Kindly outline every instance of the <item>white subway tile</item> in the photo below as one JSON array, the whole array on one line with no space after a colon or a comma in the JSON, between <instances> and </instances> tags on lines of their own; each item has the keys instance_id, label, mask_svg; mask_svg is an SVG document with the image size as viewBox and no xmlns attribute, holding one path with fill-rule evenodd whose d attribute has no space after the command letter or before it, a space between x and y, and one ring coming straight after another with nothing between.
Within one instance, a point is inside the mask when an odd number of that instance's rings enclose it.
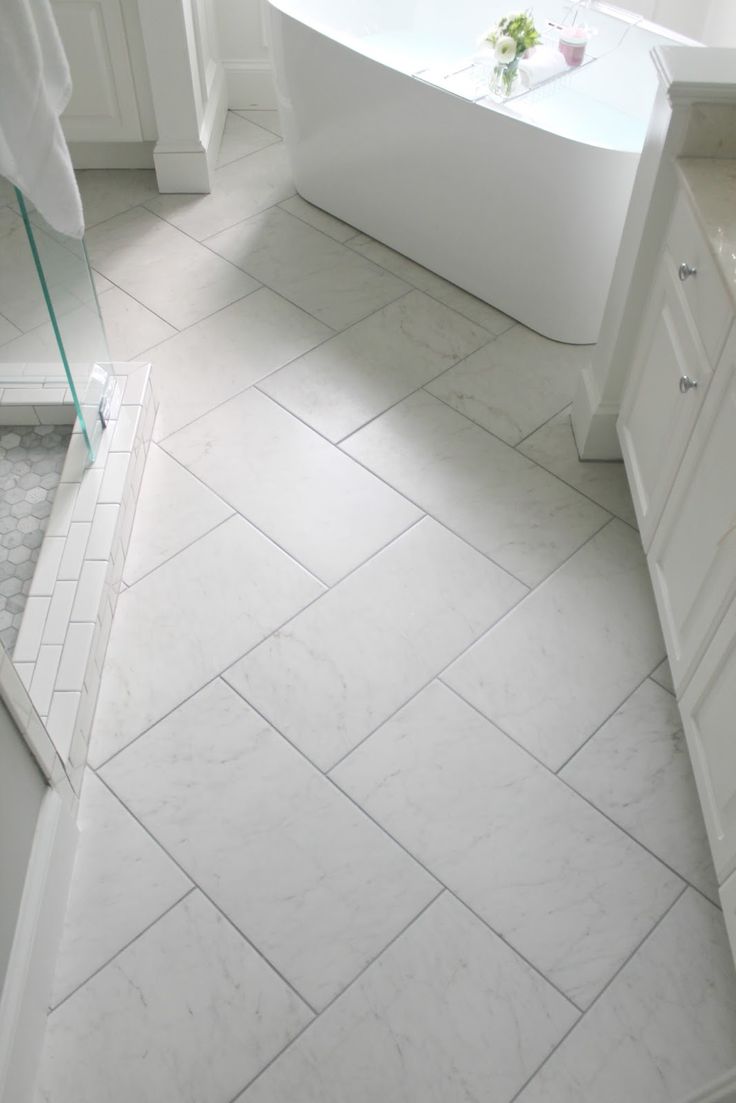
<instances>
[{"instance_id":1,"label":"white subway tile","mask_svg":"<svg viewBox=\"0 0 736 1103\"><path fill-rule=\"evenodd\" d=\"M35 668L35 663L25 662L27 663L14 663L14 668L20 679L27 693L30 689L31 682Z\"/></svg>"},{"instance_id":2,"label":"white subway tile","mask_svg":"<svg viewBox=\"0 0 736 1103\"><path fill-rule=\"evenodd\" d=\"M77 415L74 405L65 401L62 403L54 403L46 406L38 403L34 403L34 410L40 424L47 425L65 425L74 424Z\"/></svg>"},{"instance_id":3,"label":"white subway tile","mask_svg":"<svg viewBox=\"0 0 736 1103\"><path fill-rule=\"evenodd\" d=\"M94 630L94 624L88 623L70 623L56 677L55 689L59 691L82 691Z\"/></svg>"},{"instance_id":4,"label":"white subway tile","mask_svg":"<svg viewBox=\"0 0 736 1103\"><path fill-rule=\"evenodd\" d=\"M60 483L55 494L51 513L45 536L66 536L71 523L79 489L78 483Z\"/></svg>"},{"instance_id":5,"label":"white subway tile","mask_svg":"<svg viewBox=\"0 0 736 1103\"><path fill-rule=\"evenodd\" d=\"M42 645L39 651L37 660L35 664L29 692L33 703L38 712L43 716L47 715L51 702L51 698L55 685L56 677L62 652L61 646L53 645Z\"/></svg>"},{"instance_id":6,"label":"white subway tile","mask_svg":"<svg viewBox=\"0 0 736 1103\"><path fill-rule=\"evenodd\" d=\"M90 468L83 475L80 486L73 518L76 521L92 521L94 514L104 473L101 469Z\"/></svg>"},{"instance_id":7,"label":"white subway tile","mask_svg":"<svg viewBox=\"0 0 736 1103\"><path fill-rule=\"evenodd\" d=\"M26 604L13 654L15 660L21 662L35 662L38 656L51 599L46 596L29 596Z\"/></svg>"},{"instance_id":8,"label":"white subway tile","mask_svg":"<svg viewBox=\"0 0 736 1103\"><path fill-rule=\"evenodd\" d=\"M107 562L102 560L87 560L83 565L72 610L72 621L95 622L99 611L107 568Z\"/></svg>"},{"instance_id":9,"label":"white subway tile","mask_svg":"<svg viewBox=\"0 0 736 1103\"><path fill-rule=\"evenodd\" d=\"M57 581L52 597L42 640L43 644L64 644L77 585L76 581Z\"/></svg>"},{"instance_id":10,"label":"white subway tile","mask_svg":"<svg viewBox=\"0 0 736 1103\"><path fill-rule=\"evenodd\" d=\"M47 728L50 737L63 760L67 760L69 756L76 718L81 698L81 692L54 691L47 720Z\"/></svg>"},{"instance_id":11,"label":"white subway tile","mask_svg":"<svg viewBox=\"0 0 736 1103\"><path fill-rule=\"evenodd\" d=\"M122 407L117 423L114 436L111 445L111 452L132 451L136 438L141 417L141 407L132 405Z\"/></svg>"},{"instance_id":12,"label":"white subway tile","mask_svg":"<svg viewBox=\"0 0 736 1103\"><path fill-rule=\"evenodd\" d=\"M118 505L99 504L96 509L86 550L86 559L110 559L113 541L116 529L120 509Z\"/></svg>"},{"instance_id":13,"label":"white subway tile","mask_svg":"<svg viewBox=\"0 0 736 1103\"><path fill-rule=\"evenodd\" d=\"M108 458L100 491L99 498L99 503L111 503L120 504L123 498L131 456L129 452L110 453Z\"/></svg>"},{"instance_id":14,"label":"white subway tile","mask_svg":"<svg viewBox=\"0 0 736 1103\"><path fill-rule=\"evenodd\" d=\"M91 527L91 523L73 522L70 527L60 564L57 577L61 580L77 580L80 576L86 548Z\"/></svg>"},{"instance_id":15,"label":"white subway tile","mask_svg":"<svg viewBox=\"0 0 736 1103\"><path fill-rule=\"evenodd\" d=\"M42 542L39 558L36 565L30 591L31 596L51 596L57 579L58 572L66 541L64 537L46 536Z\"/></svg>"}]
</instances>

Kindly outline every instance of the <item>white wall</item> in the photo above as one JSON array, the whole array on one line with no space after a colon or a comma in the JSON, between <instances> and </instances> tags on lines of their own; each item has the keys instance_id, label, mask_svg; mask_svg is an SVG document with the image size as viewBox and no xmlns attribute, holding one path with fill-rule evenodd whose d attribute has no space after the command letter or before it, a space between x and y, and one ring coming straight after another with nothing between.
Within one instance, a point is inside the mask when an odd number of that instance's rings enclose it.
<instances>
[{"instance_id":1,"label":"white wall","mask_svg":"<svg viewBox=\"0 0 736 1103\"><path fill-rule=\"evenodd\" d=\"M271 107L275 105L263 11L263 0L214 0L217 24L231 108ZM676 31L713 45L736 46L736 0L617 0L620 6L625 7ZM513 0L509 0L509 9L514 7ZM385 0L389 6L393 0Z\"/></svg>"},{"instance_id":2,"label":"white wall","mask_svg":"<svg viewBox=\"0 0 736 1103\"><path fill-rule=\"evenodd\" d=\"M39 812L47 787L44 779L13 719L0 700L0 992L2 988L14 934Z\"/></svg>"}]
</instances>

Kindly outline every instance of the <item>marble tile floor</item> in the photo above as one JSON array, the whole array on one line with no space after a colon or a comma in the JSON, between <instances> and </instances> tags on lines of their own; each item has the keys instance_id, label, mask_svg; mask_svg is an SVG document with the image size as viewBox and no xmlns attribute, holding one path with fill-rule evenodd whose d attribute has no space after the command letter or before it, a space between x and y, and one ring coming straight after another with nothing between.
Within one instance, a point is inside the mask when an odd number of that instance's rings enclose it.
<instances>
[{"instance_id":1,"label":"marble tile floor","mask_svg":"<svg viewBox=\"0 0 736 1103\"><path fill-rule=\"evenodd\" d=\"M103 680L80 816L81 832L40 1077L38 1103L494 1103L676 1103L736 1063L736 983L700 813L623 470L618 465L577 462L568 407L584 351L555 345L294 195L273 113L241 112L229 118L217 188L207 197L158 197L141 173L86 174L82 189L95 218L87 242L130 356L150 358L160 407Z\"/></svg>"}]
</instances>

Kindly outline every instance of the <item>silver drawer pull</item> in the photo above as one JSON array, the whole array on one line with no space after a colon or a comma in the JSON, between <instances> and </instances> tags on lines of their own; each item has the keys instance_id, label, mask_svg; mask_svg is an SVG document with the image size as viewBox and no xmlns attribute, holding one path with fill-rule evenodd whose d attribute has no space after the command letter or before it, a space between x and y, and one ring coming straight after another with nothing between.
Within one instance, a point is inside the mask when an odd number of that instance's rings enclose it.
<instances>
[{"instance_id":1,"label":"silver drawer pull","mask_svg":"<svg viewBox=\"0 0 736 1103\"><path fill-rule=\"evenodd\" d=\"M693 379L686 375L684 375L679 380L679 389L682 394L685 394L692 389L698 388L698 381Z\"/></svg>"},{"instance_id":2,"label":"silver drawer pull","mask_svg":"<svg viewBox=\"0 0 736 1103\"><path fill-rule=\"evenodd\" d=\"M679 281L684 282L689 278L697 274L697 269L686 262L682 262L679 267L678 271Z\"/></svg>"}]
</instances>

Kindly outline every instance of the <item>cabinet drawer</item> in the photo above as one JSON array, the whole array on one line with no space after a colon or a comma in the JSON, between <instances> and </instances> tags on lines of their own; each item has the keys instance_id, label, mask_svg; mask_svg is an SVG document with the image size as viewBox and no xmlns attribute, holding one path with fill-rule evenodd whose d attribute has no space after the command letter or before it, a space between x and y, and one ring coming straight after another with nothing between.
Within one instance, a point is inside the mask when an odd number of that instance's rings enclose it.
<instances>
[{"instance_id":1,"label":"cabinet drawer","mask_svg":"<svg viewBox=\"0 0 736 1103\"><path fill-rule=\"evenodd\" d=\"M692 316L697 331L711 366L715 366L722 349L732 318L732 306L706 239L696 220L685 197L680 191L674 208L669 227L666 244L670 254L670 262ZM684 277L690 269L695 273L681 280L680 268Z\"/></svg>"},{"instance_id":2,"label":"cabinet drawer","mask_svg":"<svg viewBox=\"0 0 736 1103\"><path fill-rule=\"evenodd\" d=\"M719 619L736 591L736 334L735 330L729 339L675 480L649 551L649 564L675 685L680 688L702 652Z\"/></svg>"},{"instance_id":3,"label":"cabinet drawer","mask_svg":"<svg viewBox=\"0 0 736 1103\"><path fill-rule=\"evenodd\" d=\"M623 398L618 430L644 547L648 549L657 522L709 385L712 371L704 355L688 311L684 307L678 280L666 253L661 261L649 299L627 386ZM681 380L691 380L697 385L682 393Z\"/></svg>"},{"instance_id":4,"label":"cabinet drawer","mask_svg":"<svg viewBox=\"0 0 736 1103\"><path fill-rule=\"evenodd\" d=\"M719 883L725 881L736 869L736 603L732 603L680 700L680 710Z\"/></svg>"}]
</instances>

